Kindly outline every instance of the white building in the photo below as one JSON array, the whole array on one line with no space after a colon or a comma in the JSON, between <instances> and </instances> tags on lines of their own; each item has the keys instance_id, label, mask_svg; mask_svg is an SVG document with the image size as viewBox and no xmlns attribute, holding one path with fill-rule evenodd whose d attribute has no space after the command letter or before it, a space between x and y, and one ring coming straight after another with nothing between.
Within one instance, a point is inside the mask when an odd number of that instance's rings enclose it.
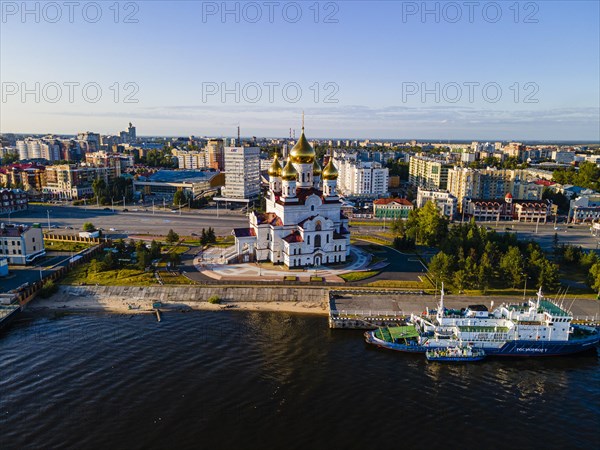
<instances>
[{"instance_id":1,"label":"white building","mask_svg":"<svg viewBox=\"0 0 600 450\"><path fill-rule=\"evenodd\" d=\"M417 194L416 204L417 208L422 208L428 201L432 201L438 208L443 215L450 218L453 218L457 212L457 198L447 191L433 190L427 190L419 188Z\"/></svg>"},{"instance_id":2,"label":"white building","mask_svg":"<svg viewBox=\"0 0 600 450\"><path fill-rule=\"evenodd\" d=\"M222 192L222 197L229 199L251 200L258 198L260 191L260 149L257 147L245 147L225 147L224 152L225 178L225 186Z\"/></svg>"},{"instance_id":3,"label":"white building","mask_svg":"<svg viewBox=\"0 0 600 450\"><path fill-rule=\"evenodd\" d=\"M45 252L42 229L38 226L7 225L3 223L0 226L0 256L8 259L9 264L16 264L25 265L30 263L36 258L45 254Z\"/></svg>"},{"instance_id":4,"label":"white building","mask_svg":"<svg viewBox=\"0 0 600 450\"><path fill-rule=\"evenodd\" d=\"M22 160L33 159L37 159L42 158L42 153L41 146L42 142L38 139L26 138L25 140L17 141L16 143L17 149L19 153L19 159Z\"/></svg>"},{"instance_id":5,"label":"white building","mask_svg":"<svg viewBox=\"0 0 600 450\"><path fill-rule=\"evenodd\" d=\"M349 253L350 235L348 229L348 220L341 212L342 204L337 194L338 172L330 156L327 166L322 170L316 159L315 151L306 139L303 128L301 137L290 153L286 164L283 169L276 158L269 170L269 194L266 199L266 213L251 213L249 219L249 228L234 229L236 250L239 260L244 262L256 260L284 264L289 267L319 266L323 264L345 262Z\"/></svg>"},{"instance_id":6,"label":"white building","mask_svg":"<svg viewBox=\"0 0 600 450\"><path fill-rule=\"evenodd\" d=\"M347 153L344 152L335 154L334 161L340 173L338 190L346 196L356 196L379 197L384 196L388 194L389 177L389 169L383 167L380 163L372 161L364 162L358 161L356 153Z\"/></svg>"},{"instance_id":7,"label":"white building","mask_svg":"<svg viewBox=\"0 0 600 450\"><path fill-rule=\"evenodd\" d=\"M593 194L591 195L583 195L575 200L571 200L570 203L569 219L574 223L587 222L593 222L600 219L600 194Z\"/></svg>"}]
</instances>

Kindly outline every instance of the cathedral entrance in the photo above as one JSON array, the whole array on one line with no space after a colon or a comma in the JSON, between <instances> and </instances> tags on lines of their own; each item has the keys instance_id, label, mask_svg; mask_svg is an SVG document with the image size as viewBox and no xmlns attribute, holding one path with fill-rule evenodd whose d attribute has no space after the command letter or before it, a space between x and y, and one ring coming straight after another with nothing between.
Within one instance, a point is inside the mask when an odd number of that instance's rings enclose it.
<instances>
[{"instance_id":1,"label":"cathedral entrance","mask_svg":"<svg viewBox=\"0 0 600 450\"><path fill-rule=\"evenodd\" d=\"M322 256L320 255L316 255L314 258L314 265L320 266L322 263Z\"/></svg>"}]
</instances>

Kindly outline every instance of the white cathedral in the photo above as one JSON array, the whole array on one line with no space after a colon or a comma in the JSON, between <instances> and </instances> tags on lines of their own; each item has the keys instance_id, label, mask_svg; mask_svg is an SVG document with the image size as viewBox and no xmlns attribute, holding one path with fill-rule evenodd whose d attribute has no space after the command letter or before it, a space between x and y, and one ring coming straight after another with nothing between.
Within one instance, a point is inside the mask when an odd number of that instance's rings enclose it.
<instances>
[{"instance_id":1,"label":"white cathedral","mask_svg":"<svg viewBox=\"0 0 600 450\"><path fill-rule=\"evenodd\" d=\"M333 163L333 157L329 157L328 163L323 170L317 161L315 151L305 137L303 126L301 136L290 152L285 167L281 167L277 155L268 171L269 179L269 192L266 199L266 213L252 212L249 218L249 228L234 229L236 251L241 261L270 261L274 263L281 263L293 268L345 262L350 250L350 234L348 230L348 220L341 211L341 203L336 191L338 172Z\"/></svg>"}]
</instances>

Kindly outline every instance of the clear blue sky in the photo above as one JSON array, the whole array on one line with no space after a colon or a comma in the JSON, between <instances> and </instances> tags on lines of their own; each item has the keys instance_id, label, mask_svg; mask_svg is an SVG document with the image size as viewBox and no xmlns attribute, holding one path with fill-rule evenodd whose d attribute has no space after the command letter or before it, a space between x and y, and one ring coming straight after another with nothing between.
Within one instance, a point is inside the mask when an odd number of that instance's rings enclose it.
<instances>
[{"instance_id":1,"label":"clear blue sky","mask_svg":"<svg viewBox=\"0 0 600 450\"><path fill-rule=\"evenodd\" d=\"M21 17L21 2L3 2L3 20L0 24L0 74L4 95L0 113L0 132L74 133L86 130L115 134L132 121L141 135L232 135L239 123L243 135L286 136L290 127L300 129L301 111L305 110L307 133L310 137L349 137L439 139L495 139L600 140L600 10L598 1L554 1L520 2L518 18L512 1L499 1L499 12L488 2L477 2L471 22L469 7L458 1L461 17L454 23L458 10L446 2L426 2L429 9L439 8L439 15L421 16L422 2L378 1L319 2L319 19L315 19L314 2L298 2L303 16L294 24L295 8L290 2L278 2L270 24L268 3L228 2L230 9L239 4L239 23L234 14L221 18L222 2L176 1L136 1L137 13L123 1L117 24L111 6L114 1L102 2L102 17L94 24L95 9L76 7L70 24L68 7L60 2L62 17L53 24L57 11L41 3L38 24L34 13ZM85 100L81 86L92 81L102 88L102 96L96 104ZM240 101L236 104L234 95L207 95L209 87L221 89L222 82L231 90L240 82ZM38 81L41 95L38 104L33 96L9 95L16 86L33 88ZM303 89L299 102L291 103L296 90L290 87L285 98L281 86L294 82ZM134 91L123 87L128 81L137 84L136 103L125 103L123 96ZM65 82L77 82L70 104ZM62 96L56 103L51 103L57 92L51 83L61 84ZM277 83L272 104L266 83ZM252 82L262 86L262 94L256 103L249 102L258 94ZM139 23L123 23L125 15L132 12ZM114 82L120 83L118 103L114 101ZM259 5L263 17L251 24ZM423 98L419 92L423 88L433 91ZM471 100L467 83L480 83L473 86ZM319 99L315 99L315 83L319 83ZM325 103L328 93L337 103ZM325 23L327 14L338 23ZM440 99L434 96L438 82Z\"/></svg>"}]
</instances>

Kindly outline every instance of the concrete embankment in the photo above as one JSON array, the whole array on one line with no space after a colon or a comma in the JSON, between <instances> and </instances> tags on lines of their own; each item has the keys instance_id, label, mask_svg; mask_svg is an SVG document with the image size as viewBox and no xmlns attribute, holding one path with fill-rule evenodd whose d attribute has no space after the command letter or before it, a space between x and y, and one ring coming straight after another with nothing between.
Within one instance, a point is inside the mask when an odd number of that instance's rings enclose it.
<instances>
[{"instance_id":1,"label":"concrete embankment","mask_svg":"<svg viewBox=\"0 0 600 450\"><path fill-rule=\"evenodd\" d=\"M250 286L236 287L162 286L134 287L129 286L61 286L58 293L47 299L37 299L29 306L34 309L93 310L115 312L151 311L154 303L160 302L170 307L182 307L194 309L222 309L223 305L236 306L242 309L264 310L301 311L326 314L328 302L328 288L257 287ZM222 305L212 305L207 301L212 297L217 297Z\"/></svg>"}]
</instances>

